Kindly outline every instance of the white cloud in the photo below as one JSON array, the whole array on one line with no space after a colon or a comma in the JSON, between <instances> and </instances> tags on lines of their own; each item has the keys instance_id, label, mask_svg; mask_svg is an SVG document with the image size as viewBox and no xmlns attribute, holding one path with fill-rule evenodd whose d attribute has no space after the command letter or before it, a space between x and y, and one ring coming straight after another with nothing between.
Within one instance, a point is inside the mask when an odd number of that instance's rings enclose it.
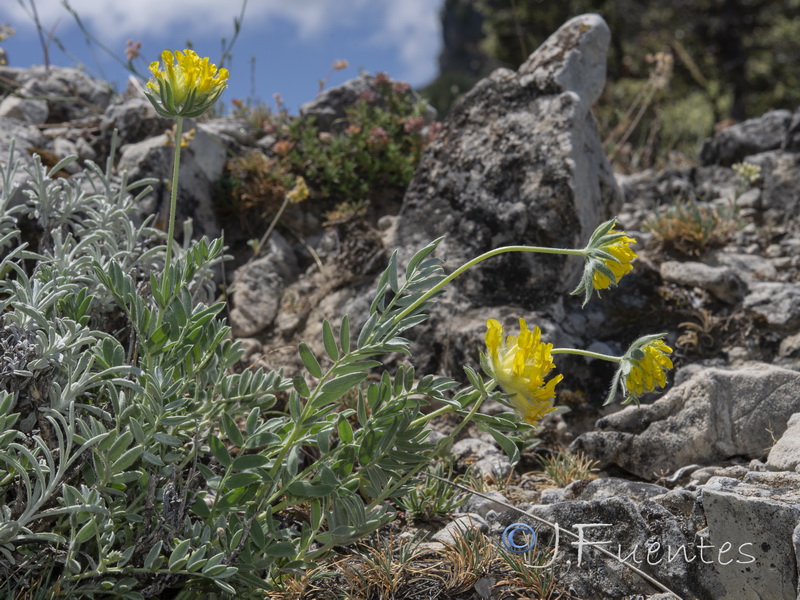
<instances>
[{"instance_id":1,"label":"white cloud","mask_svg":"<svg viewBox=\"0 0 800 600\"><path fill-rule=\"evenodd\" d=\"M369 40L370 44L395 47L406 71L392 75L419 84L436 73L435 61L441 38L438 14L443 0L248 0L243 32L250 31L271 21L281 20L295 25L301 40L347 27L352 27L365 20L367 14L379 14L380 24ZM118 47L125 39L141 37L144 31L157 35L178 33L184 38L215 32L231 35L233 19L240 14L241 1L235 0L69 0L70 4L93 34L105 43ZM62 0L35 0L41 22L47 31L55 25L56 36L65 29L75 27L74 20L63 7ZM30 24L30 19L17 1L3 0L0 9L0 19L14 24L19 31Z\"/></svg>"},{"instance_id":2,"label":"white cloud","mask_svg":"<svg viewBox=\"0 0 800 600\"><path fill-rule=\"evenodd\" d=\"M387 0L387 9L382 30L374 37L397 47L406 71L401 78L407 79L416 85L423 83L435 76L437 69L437 63L435 59L438 55L442 39L439 13L442 4L442 0Z\"/></svg>"}]
</instances>

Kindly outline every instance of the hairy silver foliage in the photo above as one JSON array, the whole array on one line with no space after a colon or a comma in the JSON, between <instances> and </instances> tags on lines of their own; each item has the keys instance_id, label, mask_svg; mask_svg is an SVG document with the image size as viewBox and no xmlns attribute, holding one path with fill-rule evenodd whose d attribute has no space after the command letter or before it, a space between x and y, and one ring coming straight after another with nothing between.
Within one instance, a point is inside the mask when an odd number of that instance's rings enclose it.
<instances>
[{"instance_id":1,"label":"hairy silver foliage","mask_svg":"<svg viewBox=\"0 0 800 600\"><path fill-rule=\"evenodd\" d=\"M288 380L281 371L237 370L241 353L221 315L225 304L214 301L213 271L225 257L223 240L189 240L165 269L163 235L145 223L134 225L137 194L145 193L144 186L91 164L68 180L53 178L63 164L47 170L36 160L28 172L27 205L8 208L14 163L0 171L4 186L0 201L0 566L0 597L20 597L36 587L53 598L215 598L262 594L283 569L303 568L339 546L369 535L394 517L391 501L409 493L418 472L449 443L459 429L436 445L428 441L427 424L432 415L421 410L433 399L440 407L435 413L454 412L490 433L512 456L516 451L514 432L525 428L511 414L485 415L475 412L482 400L496 395L471 368L466 388L446 377L418 376L410 366L367 382L384 354L410 352L403 332L423 321L443 272L434 254L438 240L417 253L402 273L394 253L378 285L367 323L353 336L347 315L337 323L323 322L323 357L301 343L299 350L306 372ZM24 239L18 224L25 217L39 228Z\"/></svg>"}]
</instances>

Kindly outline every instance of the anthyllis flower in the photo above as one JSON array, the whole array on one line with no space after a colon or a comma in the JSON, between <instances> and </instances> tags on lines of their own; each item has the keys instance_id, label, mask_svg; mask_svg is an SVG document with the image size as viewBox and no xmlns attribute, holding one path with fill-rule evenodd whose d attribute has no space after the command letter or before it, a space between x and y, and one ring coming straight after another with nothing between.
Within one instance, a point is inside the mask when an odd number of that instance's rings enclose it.
<instances>
[{"instance_id":1,"label":"anthyllis flower","mask_svg":"<svg viewBox=\"0 0 800 600\"><path fill-rule=\"evenodd\" d=\"M612 284L616 285L624 275L630 272L633 268L631 262L638 256L630 249L630 244L635 244L636 240L615 229L615 219L602 224L596 229L584 251L586 262L584 271L579 286L571 293L574 295L583 292L585 296L583 305L587 304L593 291L606 289Z\"/></svg>"},{"instance_id":2,"label":"anthyllis flower","mask_svg":"<svg viewBox=\"0 0 800 600\"><path fill-rule=\"evenodd\" d=\"M745 162L740 162L732 165L732 169L735 171L742 181L744 183L751 186L757 183L761 176L761 167L751 163Z\"/></svg>"},{"instance_id":3,"label":"anthyllis flower","mask_svg":"<svg viewBox=\"0 0 800 600\"><path fill-rule=\"evenodd\" d=\"M633 401L638 405L640 396L645 393L653 391L658 387L663 388L666 384L666 372L674 367L672 361L667 355L673 351L663 340L665 333L641 337L635 341L621 359L619 368L613 379L611 391L605 404L613 402L617 387L622 386L625 397L622 404Z\"/></svg>"},{"instance_id":4,"label":"anthyllis flower","mask_svg":"<svg viewBox=\"0 0 800 600\"><path fill-rule=\"evenodd\" d=\"M503 326L495 319L488 319L485 340L488 352L485 365L488 372L509 396L510 401L525 422L535 425L547 414L554 411L555 385L564 378L560 373L545 383L545 377L555 366L551 356L552 344L541 343L541 330L537 325L531 332L524 319L519 319L520 331L518 336L510 335L503 339Z\"/></svg>"},{"instance_id":5,"label":"anthyllis flower","mask_svg":"<svg viewBox=\"0 0 800 600\"><path fill-rule=\"evenodd\" d=\"M149 67L152 75L146 86L145 94L162 117L196 117L207 111L217 100L226 86L229 75L228 70L224 68L217 69L216 65L209 62L209 57L201 58L192 50L187 49L174 52L166 50L161 53L161 61L152 62Z\"/></svg>"},{"instance_id":6,"label":"anthyllis flower","mask_svg":"<svg viewBox=\"0 0 800 600\"><path fill-rule=\"evenodd\" d=\"M309 190L304 178L301 176L297 176L294 187L288 192L286 197L290 203L296 204L306 200L309 196Z\"/></svg>"}]
</instances>

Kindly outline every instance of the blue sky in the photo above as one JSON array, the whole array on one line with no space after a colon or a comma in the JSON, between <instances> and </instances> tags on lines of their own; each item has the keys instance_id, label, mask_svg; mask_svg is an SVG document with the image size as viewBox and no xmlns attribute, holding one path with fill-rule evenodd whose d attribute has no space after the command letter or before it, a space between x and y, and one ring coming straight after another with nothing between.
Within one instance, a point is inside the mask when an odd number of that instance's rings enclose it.
<instances>
[{"instance_id":1,"label":"blue sky","mask_svg":"<svg viewBox=\"0 0 800 600\"><path fill-rule=\"evenodd\" d=\"M383 71L416 87L426 84L437 74L437 59L441 44L439 13L443 0L248 0L239 38L234 45L229 88L222 97L229 108L231 98L245 99L251 95L274 106L273 94L280 93L290 111L296 113L299 105L312 99L318 91L320 79L326 77L334 60L346 59L350 67L329 76L327 88L358 75L360 69L372 73ZM221 54L221 39L233 36L233 22L242 9L241 0L68 0L91 33L123 59L127 40L142 41L142 57L135 65L146 74L148 62L157 60L162 49L183 49L190 39L196 52L217 62ZM43 50L28 12L33 1L44 29L54 35L92 74L115 83L118 90L123 90L129 73L99 48L90 49L74 19L64 7L62 0L0 0L0 22L13 26L17 33L0 44L6 50L10 66L23 67L43 63ZM50 64L72 67L77 63L53 42L49 46ZM251 77L251 58L255 56L254 71Z\"/></svg>"}]
</instances>

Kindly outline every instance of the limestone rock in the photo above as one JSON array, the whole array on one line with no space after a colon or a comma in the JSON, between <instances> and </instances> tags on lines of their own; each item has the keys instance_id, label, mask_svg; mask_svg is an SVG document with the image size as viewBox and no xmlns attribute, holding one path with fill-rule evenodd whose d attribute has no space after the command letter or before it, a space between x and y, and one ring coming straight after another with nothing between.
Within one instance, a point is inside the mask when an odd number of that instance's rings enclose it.
<instances>
[{"instance_id":1,"label":"limestone rock","mask_svg":"<svg viewBox=\"0 0 800 600\"><path fill-rule=\"evenodd\" d=\"M457 543L458 538L468 534L470 530L474 529L485 532L487 529L487 523L479 514L466 514L457 517L443 528L431 537L434 541L449 545L453 545Z\"/></svg>"},{"instance_id":2,"label":"limestone rock","mask_svg":"<svg viewBox=\"0 0 800 600\"><path fill-rule=\"evenodd\" d=\"M800 465L800 412L794 414L788 421L786 430L780 438L771 449L767 458L766 465L768 469L776 471L796 471Z\"/></svg>"},{"instance_id":3,"label":"limestone rock","mask_svg":"<svg viewBox=\"0 0 800 600\"><path fill-rule=\"evenodd\" d=\"M667 493L668 489L658 485L642 482L629 481L621 478L609 477L596 479L589 481L579 481L566 487L565 499L572 500L596 500L607 498L624 496L639 501L648 499Z\"/></svg>"},{"instance_id":4,"label":"limestone rock","mask_svg":"<svg viewBox=\"0 0 800 600\"><path fill-rule=\"evenodd\" d=\"M215 118L203 123L203 128L207 131L212 132L221 138L226 138L244 146L254 146L256 141L250 126L245 119L232 116L226 116L219 118Z\"/></svg>"},{"instance_id":5,"label":"limestone rock","mask_svg":"<svg viewBox=\"0 0 800 600\"><path fill-rule=\"evenodd\" d=\"M477 84L448 115L437 138L428 147L406 194L396 230L396 243L409 254L441 235L448 235L439 249L453 268L483 252L503 245L518 244L582 247L597 225L617 213L621 198L589 108L601 90L605 75L606 51L610 36L607 25L598 15L582 15L565 24L515 72L502 68ZM552 255L511 254L493 258L490 264L472 270L461 291L488 304L523 301L528 305L572 289L582 268L581 261Z\"/></svg>"},{"instance_id":6,"label":"limestone rock","mask_svg":"<svg viewBox=\"0 0 800 600\"><path fill-rule=\"evenodd\" d=\"M796 358L800 357L800 331L798 333L788 336L781 341L778 354L781 358Z\"/></svg>"},{"instance_id":7,"label":"limestone rock","mask_svg":"<svg viewBox=\"0 0 800 600\"><path fill-rule=\"evenodd\" d=\"M46 100L38 98L22 97L13 95L9 95L0 102L0 118L12 118L27 123L36 125L46 124L49 112Z\"/></svg>"},{"instance_id":8,"label":"limestone rock","mask_svg":"<svg viewBox=\"0 0 800 600\"><path fill-rule=\"evenodd\" d=\"M733 457L760 458L772 444L773 436L779 436L784 432L789 417L800 410L800 373L766 364L754 364L731 371L715 368L701 370L683 384L671 390L652 404L639 407L630 407L598 421L599 431L588 432L577 438L571 446L600 461L600 469L615 465L646 480L651 480L690 464L713 462Z\"/></svg>"},{"instance_id":9,"label":"limestone rock","mask_svg":"<svg viewBox=\"0 0 800 600\"><path fill-rule=\"evenodd\" d=\"M47 110L46 122L51 123L65 122L83 118L100 116L107 107L113 95L113 91L110 84L91 78L79 69L68 67L54 67L35 66L28 68L0 67L0 77L5 81L11 81L19 96L27 101L35 97L39 101L45 101ZM4 104L12 96L8 96L3 102Z\"/></svg>"},{"instance_id":10,"label":"limestone rock","mask_svg":"<svg viewBox=\"0 0 800 600\"><path fill-rule=\"evenodd\" d=\"M471 465L474 470L487 478L495 479L506 476L511 470L511 466L507 457L494 444L475 438L465 438L454 443L450 453L464 466Z\"/></svg>"},{"instance_id":11,"label":"limestone rock","mask_svg":"<svg viewBox=\"0 0 800 600\"><path fill-rule=\"evenodd\" d=\"M487 498L480 496L472 495L460 509L461 512L478 514L485 519L492 510L496 513L506 510L507 508L495 501L508 503L508 499L504 495L497 491L491 490L483 494L491 498Z\"/></svg>"},{"instance_id":12,"label":"limestone rock","mask_svg":"<svg viewBox=\"0 0 800 600\"><path fill-rule=\"evenodd\" d=\"M790 221L797 220L800 213L800 193L797 188L800 180L800 154L793 152L778 151L776 150L748 156L747 161L761 167L761 177L763 181L760 205L763 220L772 225L784 225Z\"/></svg>"},{"instance_id":13,"label":"limestone rock","mask_svg":"<svg viewBox=\"0 0 800 600\"><path fill-rule=\"evenodd\" d=\"M744 308L762 316L770 327L780 331L788 332L792 331L796 332L800 324L800 285L780 282L761 282L752 285L750 293L744 298Z\"/></svg>"},{"instance_id":14,"label":"limestone rock","mask_svg":"<svg viewBox=\"0 0 800 600\"><path fill-rule=\"evenodd\" d=\"M285 288L297 275L297 263L290 246L279 233L273 231L268 242L268 248L263 256L237 270L233 284L233 308L230 315L233 334L238 337L246 337L253 336L271 325L277 316Z\"/></svg>"},{"instance_id":15,"label":"limestone rock","mask_svg":"<svg viewBox=\"0 0 800 600\"><path fill-rule=\"evenodd\" d=\"M746 287L736 274L734 270L728 267L716 267L693 261L680 262L674 261L668 261L661 264L660 271L661 275L664 280L684 286L698 287L707 291L719 300L727 304L736 304L741 298Z\"/></svg>"},{"instance_id":16,"label":"limestone rock","mask_svg":"<svg viewBox=\"0 0 800 600\"><path fill-rule=\"evenodd\" d=\"M706 165L718 165L729 166L746 158L751 155L766 151L780 148L783 144L792 119L792 113L786 110L775 110L758 117L731 126L721 131L703 145L700 156L701 162Z\"/></svg>"},{"instance_id":17,"label":"limestone rock","mask_svg":"<svg viewBox=\"0 0 800 600\"><path fill-rule=\"evenodd\" d=\"M713 478L702 489L702 502L708 526L707 533L709 543L715 547L711 551L715 556L715 600L739 600L745 598L768 598L778 600L795 600L798 596L798 562L800 551L800 473L750 473L743 481L720 477Z\"/></svg>"},{"instance_id":18,"label":"limestone rock","mask_svg":"<svg viewBox=\"0 0 800 600\"><path fill-rule=\"evenodd\" d=\"M600 600L613 600L655 593L659 590L629 567L623 560L645 572L683 598L697 598L699 561L684 560L680 548L687 547L687 556L693 558L692 542L694 526L652 501L637 503L624 496L586 501L571 501L545 505L535 505L528 508L529 513L558 526L560 530L558 546L555 541L554 528L511 511L504 512L491 525L490 534L499 537L504 528L516 522L527 523L536 531L539 545L554 550L553 567L560 585L565 586L573 597ZM610 557L589 546L593 542L611 553ZM582 544L569 534L577 535L583 530ZM674 557L668 561L667 551Z\"/></svg>"},{"instance_id":19,"label":"limestone rock","mask_svg":"<svg viewBox=\"0 0 800 600\"><path fill-rule=\"evenodd\" d=\"M133 144L164 134L165 130L171 129L174 124L173 120L162 117L158 115L152 105L146 98L134 97L119 103L111 104L105 111L101 118L100 125L100 132L97 144L102 152L109 152L112 134L115 128L118 132L118 149L127 144Z\"/></svg>"},{"instance_id":20,"label":"limestone rock","mask_svg":"<svg viewBox=\"0 0 800 600\"><path fill-rule=\"evenodd\" d=\"M773 281L777 279L777 271L774 265L767 259L761 256L752 254L745 254L737 252L720 252L714 255L715 260L719 265L723 265L731 267L739 278L748 284L760 281Z\"/></svg>"}]
</instances>

